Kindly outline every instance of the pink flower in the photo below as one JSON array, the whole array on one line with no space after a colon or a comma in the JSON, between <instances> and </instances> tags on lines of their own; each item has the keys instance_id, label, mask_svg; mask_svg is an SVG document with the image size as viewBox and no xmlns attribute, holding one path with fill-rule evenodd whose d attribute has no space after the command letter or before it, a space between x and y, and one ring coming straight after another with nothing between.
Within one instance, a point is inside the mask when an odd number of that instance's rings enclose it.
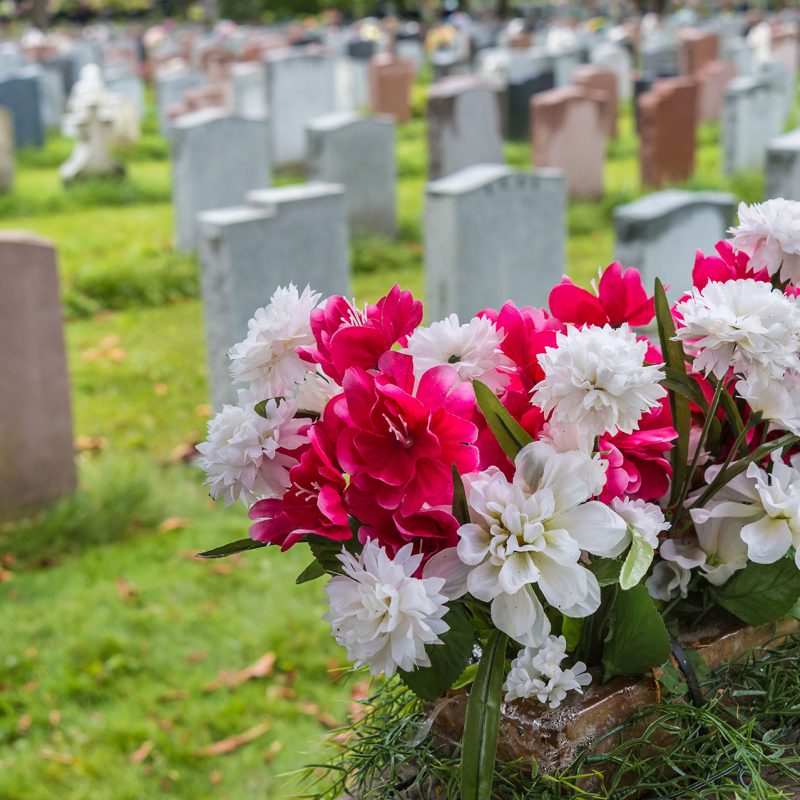
<instances>
[{"instance_id":1,"label":"pink flower","mask_svg":"<svg viewBox=\"0 0 800 800\"><path fill-rule=\"evenodd\" d=\"M323 307L314 310L311 315L311 328L315 338L315 347L298 347L298 352L303 359L312 363L318 363L329 377L340 384L348 367L375 369L381 356L398 343L405 345L408 336L421 322L423 312L421 303L413 298L409 291L401 291L396 284L390 292L375 305L369 305L363 310L358 309L346 298L339 296L330 297Z\"/></svg>"},{"instance_id":2,"label":"pink flower","mask_svg":"<svg viewBox=\"0 0 800 800\"><path fill-rule=\"evenodd\" d=\"M700 249L696 251L695 262L692 274L693 285L699 289L703 289L710 281L721 282L750 278L760 281L770 281L766 268L752 275L748 270L750 256L742 251L735 251L730 242L722 240L715 245L716 255L704 255Z\"/></svg>"},{"instance_id":3,"label":"pink flower","mask_svg":"<svg viewBox=\"0 0 800 800\"><path fill-rule=\"evenodd\" d=\"M634 326L649 325L655 314L653 297L647 295L638 270L632 268L624 269L619 262L612 262L601 275L596 295L574 284L568 277L564 277L561 283L552 289L549 298L550 312L558 319L565 323L602 326L607 324L618 328L624 323Z\"/></svg>"}]
</instances>

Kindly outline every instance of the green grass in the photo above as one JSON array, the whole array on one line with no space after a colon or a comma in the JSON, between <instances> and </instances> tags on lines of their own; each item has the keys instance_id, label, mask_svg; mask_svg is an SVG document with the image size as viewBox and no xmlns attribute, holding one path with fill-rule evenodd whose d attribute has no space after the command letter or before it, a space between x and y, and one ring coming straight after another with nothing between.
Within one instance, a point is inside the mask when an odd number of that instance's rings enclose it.
<instances>
[{"instance_id":1,"label":"green grass","mask_svg":"<svg viewBox=\"0 0 800 800\"><path fill-rule=\"evenodd\" d=\"M55 171L70 153L71 142L52 136L44 150L20 153L14 190L0 198L0 228L25 228L52 239L59 251L76 434L86 450L79 455L81 490L75 497L17 526L0 526L0 797L4 800L123 800L127 798L280 798L290 796L297 784L281 774L319 758L326 713L343 723L352 683L332 682L328 663L344 657L326 633L320 584L293 585L308 556L299 548L287 554L250 553L223 565L194 560L190 553L246 535L245 508L224 509L208 502L199 472L179 459L203 435L207 406L203 325L196 261L173 251L168 147L156 132L151 111L141 141L124 155L129 173L123 181L91 181L64 190ZM396 281L424 298L421 235L425 173L424 87L415 88L415 118L398 131L398 239L360 238L353 243L354 290L358 300L376 299ZM619 140L611 144L604 201L569 205L568 270L584 283L613 258L612 207L641 195L630 111L625 109ZM749 200L761 195L761 176L719 177L718 129L703 130L693 187L728 189ZM278 654L274 675L229 689L202 691L220 671L245 668L269 650ZM258 739L225 756L201 757L199 749L266 722L271 726ZM525 143L507 145L508 163L527 169L532 157ZM281 184L301 179L292 173L278 177Z\"/></svg>"}]
</instances>

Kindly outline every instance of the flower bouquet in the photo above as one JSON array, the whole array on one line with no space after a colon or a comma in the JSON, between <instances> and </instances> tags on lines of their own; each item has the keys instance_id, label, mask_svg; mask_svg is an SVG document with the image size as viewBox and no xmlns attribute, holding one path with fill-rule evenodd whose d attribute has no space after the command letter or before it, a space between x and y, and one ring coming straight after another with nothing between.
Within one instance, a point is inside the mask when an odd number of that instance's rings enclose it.
<instances>
[{"instance_id":1,"label":"flower bouquet","mask_svg":"<svg viewBox=\"0 0 800 800\"><path fill-rule=\"evenodd\" d=\"M330 631L356 665L401 682L424 701L435 701L455 688L469 690L460 755L459 797L483 800L491 795L502 705L526 701L553 709L594 682L673 669L671 631L679 614L720 608L751 626L787 617L800 596L800 243L800 204L777 200L739 209L739 224L711 255L697 254L691 288L671 307L659 280L650 295L636 270L611 263L591 292L565 279L549 293L549 310L517 307L512 301L462 322L454 315L424 327L422 304L396 286L376 304L360 308L342 296L322 299L310 289L280 288L250 322L246 339L230 350L232 380L241 385L238 405L226 405L209 424L208 441L199 446L212 497L249 506L250 537L204 553L209 558L257 548L308 548L310 563L296 581L325 580Z\"/></svg>"}]
</instances>

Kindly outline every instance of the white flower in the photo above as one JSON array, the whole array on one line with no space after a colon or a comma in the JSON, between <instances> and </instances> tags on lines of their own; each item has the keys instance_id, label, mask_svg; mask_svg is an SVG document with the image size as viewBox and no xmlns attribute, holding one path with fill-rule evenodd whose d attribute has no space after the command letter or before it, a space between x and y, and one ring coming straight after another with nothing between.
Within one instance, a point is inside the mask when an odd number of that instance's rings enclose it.
<instances>
[{"instance_id":1,"label":"white flower","mask_svg":"<svg viewBox=\"0 0 800 800\"><path fill-rule=\"evenodd\" d=\"M276 290L267 306L256 311L254 317L249 321L247 338L230 349L230 373L235 382L249 383L252 392L262 398L291 395L295 385L302 381L306 372L315 369L313 365L301 360L296 351L297 347L313 344L314 340L310 325L310 316L321 297L307 286L300 295L294 284Z\"/></svg>"},{"instance_id":2,"label":"white flower","mask_svg":"<svg viewBox=\"0 0 800 800\"><path fill-rule=\"evenodd\" d=\"M786 372L782 379L771 378L767 372L762 370L753 370L747 377L738 381L736 385L736 391L745 400L753 411L761 412L764 418L771 421L774 427L788 431L796 435L800 435L800 372L793 370Z\"/></svg>"},{"instance_id":3,"label":"white flower","mask_svg":"<svg viewBox=\"0 0 800 800\"><path fill-rule=\"evenodd\" d=\"M658 535L670 527L660 507L652 503L648 503L640 499L633 500L629 499L614 498L611 503L612 509L626 521L631 537L639 538L654 548L658 548Z\"/></svg>"},{"instance_id":4,"label":"white flower","mask_svg":"<svg viewBox=\"0 0 800 800\"><path fill-rule=\"evenodd\" d=\"M524 645L538 646L550 632L550 625L543 608L532 587L536 584L549 604L571 617L586 617L598 608L600 599L599 586L593 574L579 563L581 549L602 557L618 555L625 547L626 523L606 505L589 499L601 492L605 479L605 463L582 452L557 453L549 444L540 441L529 444L520 451L515 461L516 472L513 483L509 483L500 471L494 467L467 480L471 522L460 527L457 553L462 562L472 567L467 577L466 589L477 598L491 603L491 616L496 627Z\"/></svg>"},{"instance_id":5,"label":"white flower","mask_svg":"<svg viewBox=\"0 0 800 800\"><path fill-rule=\"evenodd\" d=\"M246 506L259 499L280 496L289 485L288 471L298 461L280 450L294 450L308 440L298 432L309 420L294 418L295 408L293 402L268 400L263 417L254 411L256 400L246 389L239 392L239 405L226 405L208 424L208 440L196 447L202 456L198 463L207 474L207 483L211 488L210 494L215 499L223 496L226 506L240 499Z\"/></svg>"},{"instance_id":6,"label":"white flower","mask_svg":"<svg viewBox=\"0 0 800 800\"><path fill-rule=\"evenodd\" d=\"M693 288L690 297L676 305L676 314L684 320L676 335L677 339L688 343L696 352L694 368L707 374L712 373L718 378L724 378L731 367L739 374L748 375L754 369L766 370L772 378L781 378L787 369L797 368L800 349L800 309L795 299L788 297L767 283L748 279L723 282L710 282L701 290Z\"/></svg>"},{"instance_id":7,"label":"white flower","mask_svg":"<svg viewBox=\"0 0 800 800\"><path fill-rule=\"evenodd\" d=\"M795 547L795 561L800 569L800 456L794 456L787 466L777 454L773 454L770 473L751 463L744 475L738 475L719 491L706 507L692 510L691 515L696 526L702 526L715 519L726 523L720 527L720 536L738 534L747 546L747 557L752 561L763 564L774 563L784 556L791 547ZM719 471L719 467L710 467L706 472L706 480L712 482Z\"/></svg>"},{"instance_id":8,"label":"white flower","mask_svg":"<svg viewBox=\"0 0 800 800\"><path fill-rule=\"evenodd\" d=\"M749 270L756 271L766 268L771 276L780 271L780 278L796 284L800 283L800 203L778 198L749 206L741 202L738 209L739 225L728 230L732 236L731 243L733 247L750 255Z\"/></svg>"},{"instance_id":9,"label":"white flower","mask_svg":"<svg viewBox=\"0 0 800 800\"><path fill-rule=\"evenodd\" d=\"M303 380L297 385L294 397L295 404L299 411L306 411L316 414L321 415L329 400L342 392L342 387L316 370L305 373Z\"/></svg>"},{"instance_id":10,"label":"white flower","mask_svg":"<svg viewBox=\"0 0 800 800\"><path fill-rule=\"evenodd\" d=\"M566 642L564 637L549 636L540 648L527 647L520 651L511 664L511 668L504 685L506 703L518 699L536 697L542 704L548 704L553 709L558 708L569 691L583 692L583 687L589 685L592 679L583 662L577 662L570 668L564 669L559 665L566 656Z\"/></svg>"},{"instance_id":11,"label":"white flower","mask_svg":"<svg viewBox=\"0 0 800 800\"><path fill-rule=\"evenodd\" d=\"M656 406L667 392L659 383L665 376L659 366L643 365L648 343L639 341L627 325L616 329L607 325L602 327L570 328L567 333L557 333L557 347L549 347L537 357L546 377L533 388L533 403L550 415L550 421L558 427L576 425L584 443L603 433L634 432L643 413Z\"/></svg>"},{"instance_id":12,"label":"white flower","mask_svg":"<svg viewBox=\"0 0 800 800\"><path fill-rule=\"evenodd\" d=\"M452 314L444 320L434 323L428 327L418 327L409 338L404 351L413 357L415 374L418 378L426 371L439 365L451 365L463 383L478 379L497 392L508 384L509 376L506 371L514 370L514 363L500 350L504 336L488 318L474 317L467 323L460 326L457 314Z\"/></svg>"},{"instance_id":13,"label":"white flower","mask_svg":"<svg viewBox=\"0 0 800 800\"><path fill-rule=\"evenodd\" d=\"M360 554L354 555L344 550L338 557L344 568L344 574L334 576L326 587L329 609L323 618L330 623L333 635L337 642L346 648L349 657L357 666L368 665L374 676L383 672L390 678L398 669L409 671L419 666L431 666L424 646L442 643L439 636L449 629L443 618L447 611L447 598L441 592L445 580L438 577L413 577L422 560L422 555L412 556L412 544L405 545L392 559L375 540L367 540Z\"/></svg>"},{"instance_id":14,"label":"white flower","mask_svg":"<svg viewBox=\"0 0 800 800\"><path fill-rule=\"evenodd\" d=\"M652 574L646 581L645 585L651 597L666 602L670 601L679 595L684 599L688 593L688 586L691 576L691 572L675 562L661 560L657 562L653 568Z\"/></svg>"}]
</instances>

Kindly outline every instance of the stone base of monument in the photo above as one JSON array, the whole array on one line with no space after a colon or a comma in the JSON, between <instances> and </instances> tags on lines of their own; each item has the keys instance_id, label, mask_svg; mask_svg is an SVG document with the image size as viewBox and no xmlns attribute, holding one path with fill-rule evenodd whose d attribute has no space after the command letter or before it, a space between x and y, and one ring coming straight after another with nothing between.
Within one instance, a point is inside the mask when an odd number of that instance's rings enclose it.
<instances>
[{"instance_id":1,"label":"stone base of monument","mask_svg":"<svg viewBox=\"0 0 800 800\"><path fill-rule=\"evenodd\" d=\"M636 679L616 678L602 685L600 672L592 670L594 681L582 695L572 693L558 709L553 710L535 701L524 700L503 704L498 745L498 759L507 762L518 760L528 764L534 758L540 773L554 774L568 769L580 753L602 754L612 752L622 741L641 736L648 721L643 719L631 725L623 726L635 712L659 704L660 692L656 677ZM720 613L676 637L681 646L695 650L711 670L753 654L779 646L790 634L800 631L800 621L791 619L756 627L746 626L729 616ZM432 733L447 741L461 741L468 694L464 691L445 702L435 717ZM587 791L596 790L600 782L599 775L582 779L581 788ZM600 761L592 768L601 772L613 770L613 762L604 767Z\"/></svg>"}]
</instances>

